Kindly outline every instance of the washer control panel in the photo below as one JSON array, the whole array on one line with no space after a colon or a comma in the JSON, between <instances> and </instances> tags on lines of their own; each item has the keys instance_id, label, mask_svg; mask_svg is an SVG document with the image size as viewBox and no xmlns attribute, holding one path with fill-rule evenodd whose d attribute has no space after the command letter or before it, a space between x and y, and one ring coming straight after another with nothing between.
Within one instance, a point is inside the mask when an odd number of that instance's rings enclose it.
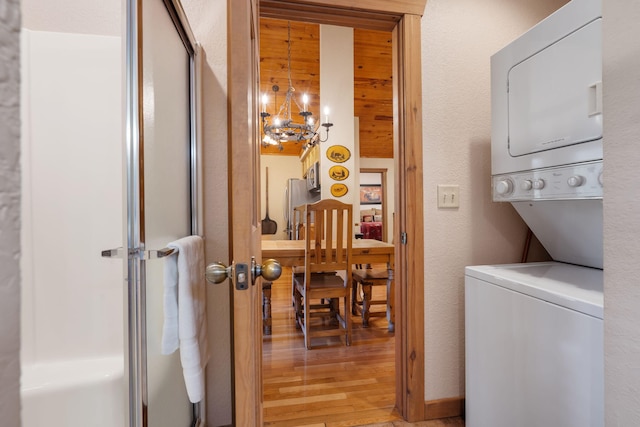
<instances>
[{"instance_id":1,"label":"washer control panel","mask_svg":"<svg viewBox=\"0 0 640 427\"><path fill-rule=\"evenodd\" d=\"M597 161L572 165L492 176L492 183L493 201L499 201L553 200L570 199L593 199L602 198L603 192L602 161Z\"/></svg>"}]
</instances>

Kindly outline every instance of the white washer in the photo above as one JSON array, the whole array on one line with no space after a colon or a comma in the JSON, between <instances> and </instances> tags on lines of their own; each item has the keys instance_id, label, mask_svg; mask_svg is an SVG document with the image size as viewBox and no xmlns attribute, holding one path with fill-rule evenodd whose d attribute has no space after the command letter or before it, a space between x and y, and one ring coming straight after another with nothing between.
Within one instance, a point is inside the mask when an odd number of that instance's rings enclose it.
<instances>
[{"instance_id":1,"label":"white washer","mask_svg":"<svg viewBox=\"0 0 640 427\"><path fill-rule=\"evenodd\" d=\"M465 267L466 399L466 427L604 427L603 316L603 270L555 262Z\"/></svg>"}]
</instances>

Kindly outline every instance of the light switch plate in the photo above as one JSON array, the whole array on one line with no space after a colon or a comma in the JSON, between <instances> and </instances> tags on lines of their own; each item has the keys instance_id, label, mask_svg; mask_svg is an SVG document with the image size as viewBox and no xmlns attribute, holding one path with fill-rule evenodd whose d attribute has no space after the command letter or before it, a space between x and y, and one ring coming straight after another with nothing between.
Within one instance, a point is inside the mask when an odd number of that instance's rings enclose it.
<instances>
[{"instance_id":1,"label":"light switch plate","mask_svg":"<svg viewBox=\"0 0 640 427\"><path fill-rule=\"evenodd\" d=\"M459 208L459 185L443 185L441 184L437 186L438 208Z\"/></svg>"}]
</instances>

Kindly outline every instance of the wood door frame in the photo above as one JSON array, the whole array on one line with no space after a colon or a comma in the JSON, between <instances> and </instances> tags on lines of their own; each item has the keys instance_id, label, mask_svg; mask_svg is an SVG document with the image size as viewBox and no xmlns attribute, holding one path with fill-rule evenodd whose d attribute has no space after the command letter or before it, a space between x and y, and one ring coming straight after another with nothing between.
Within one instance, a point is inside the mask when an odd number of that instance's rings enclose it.
<instances>
[{"instance_id":1,"label":"wood door frame","mask_svg":"<svg viewBox=\"0 0 640 427\"><path fill-rule=\"evenodd\" d=\"M425 419L424 318L424 247L422 138L421 33L421 17L427 0L407 0L392 2L385 0L360 0L356 9L352 0L260 0L260 16L293 19L309 22L392 31L394 76L393 87L395 182L397 190L395 195L396 223L394 238L396 245L395 264L396 296L396 408L407 421L419 421ZM246 89L242 84L250 81L253 71L244 54L238 55L236 39L247 37L238 33L246 30L246 5L258 0L228 0L229 99L231 104L249 102ZM235 378L236 402L241 401L244 408L234 407L234 414L255 408L257 424L236 424L241 425L262 425L262 396L256 397L254 387L261 386L261 378L246 378L240 382ZM245 353L237 354L237 341L234 345L234 370L238 376L238 362L246 364ZM246 108L258 111L258 98ZM230 108L230 130L236 122L231 116L234 109ZM232 226L233 239L241 231ZM256 338L242 340L255 342L262 336L257 332ZM252 370L261 375L261 367ZM236 155L232 148L237 144L231 144L231 155ZM234 313L234 322L240 318Z\"/></svg>"}]
</instances>

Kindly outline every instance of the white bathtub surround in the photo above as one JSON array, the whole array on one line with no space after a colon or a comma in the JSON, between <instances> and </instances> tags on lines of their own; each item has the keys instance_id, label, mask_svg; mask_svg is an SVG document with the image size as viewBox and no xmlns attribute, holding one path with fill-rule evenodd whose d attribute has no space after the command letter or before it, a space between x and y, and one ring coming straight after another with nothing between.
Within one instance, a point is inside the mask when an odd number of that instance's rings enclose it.
<instances>
[{"instance_id":1,"label":"white bathtub surround","mask_svg":"<svg viewBox=\"0 0 640 427\"><path fill-rule=\"evenodd\" d=\"M81 407L89 414L102 411L115 392L119 402L108 409L119 421L99 425L106 427L123 424L122 405L126 389L122 378L124 331L124 288L122 261L100 258L101 250L122 246L122 221L121 38L115 37L30 31L23 29L22 36L22 225L22 243L21 360L23 367L24 426L80 427L96 417L84 418L76 424L54 416L46 418L49 422L29 424L32 416L55 409L63 410L62 396L73 396L84 403L68 401L65 414ZM57 370L66 371L65 375L50 375ZM105 360L111 360L107 369L102 368Z\"/></svg>"},{"instance_id":2,"label":"white bathtub surround","mask_svg":"<svg viewBox=\"0 0 640 427\"><path fill-rule=\"evenodd\" d=\"M80 360L71 360L30 365L24 366L21 381L22 407L22 423L23 427L58 426L62 427L73 426L97 425L107 427L123 425L125 409L124 370L123 357L110 357Z\"/></svg>"}]
</instances>

